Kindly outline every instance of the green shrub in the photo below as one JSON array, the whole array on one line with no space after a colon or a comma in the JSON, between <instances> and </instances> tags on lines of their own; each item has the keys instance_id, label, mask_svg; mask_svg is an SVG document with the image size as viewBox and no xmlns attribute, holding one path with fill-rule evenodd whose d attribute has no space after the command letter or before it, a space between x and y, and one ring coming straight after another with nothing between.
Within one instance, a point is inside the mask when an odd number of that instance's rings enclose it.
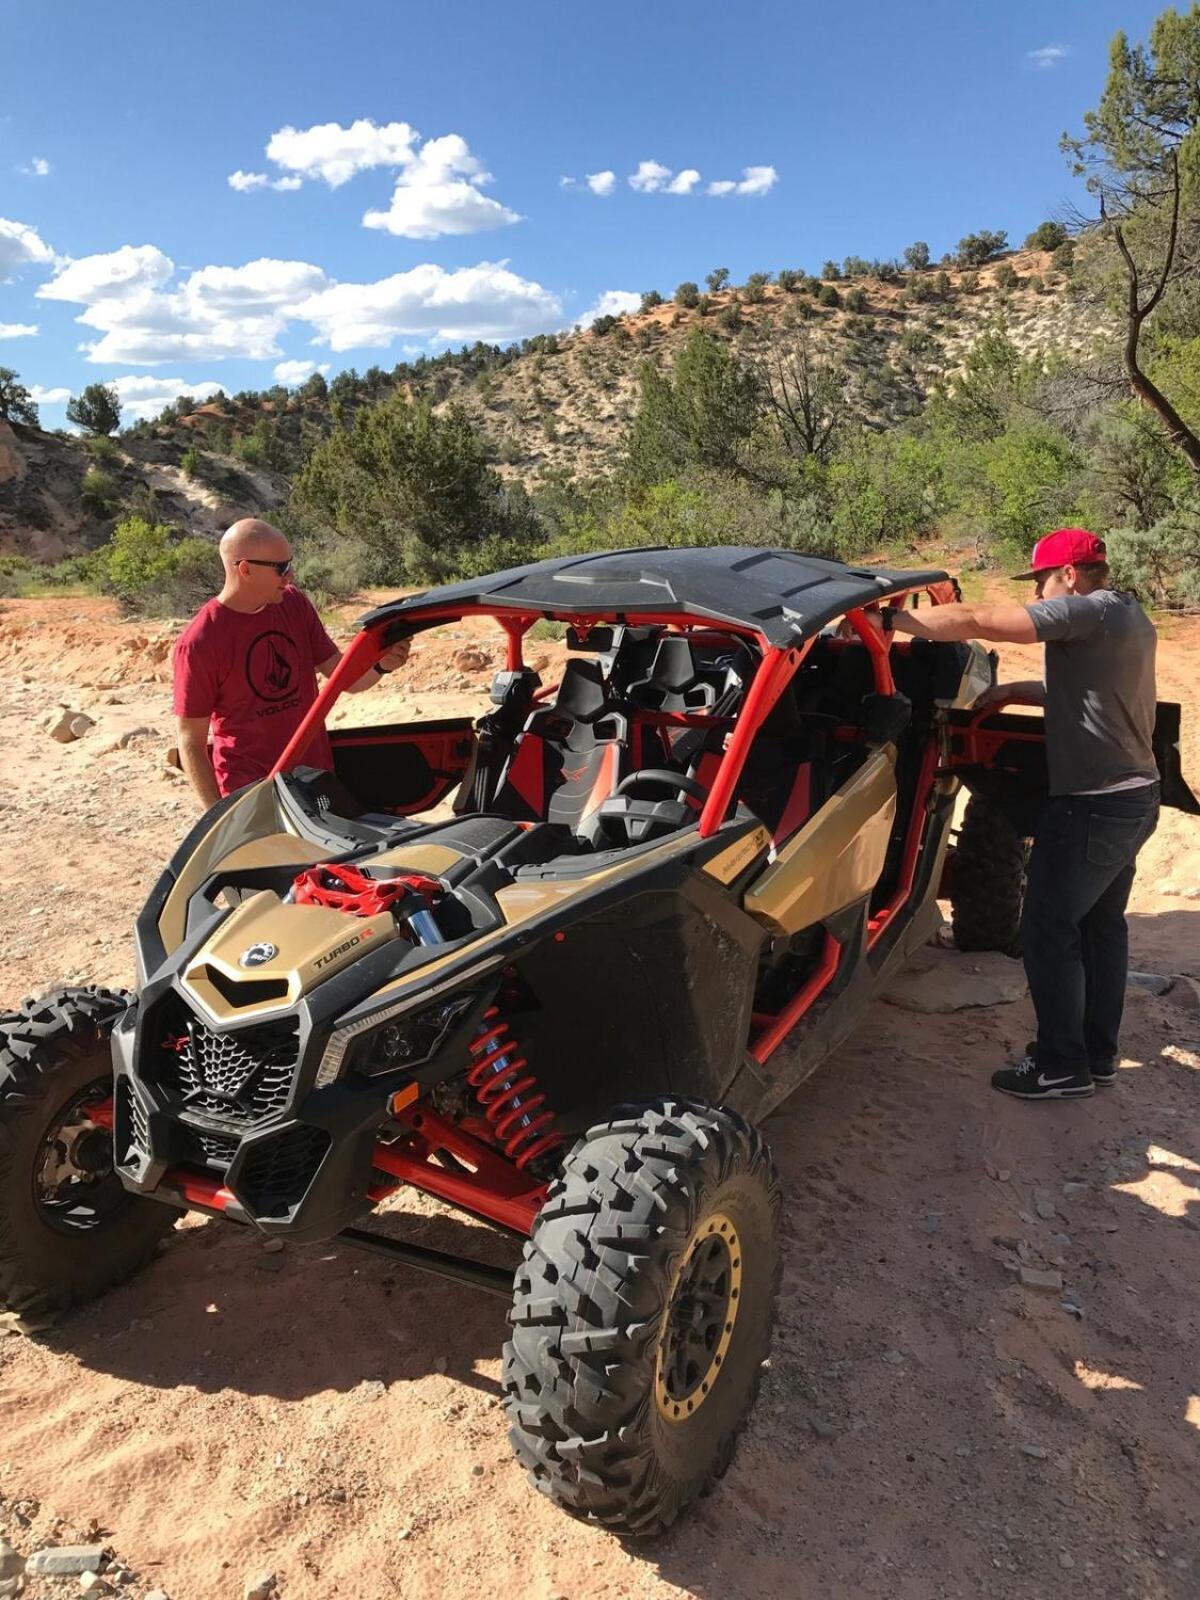
<instances>
[{"instance_id":1,"label":"green shrub","mask_svg":"<svg viewBox=\"0 0 1200 1600\"><path fill-rule=\"evenodd\" d=\"M743 300L749 304L762 303L766 297L765 290L770 278L768 274L761 272L756 272L749 275L742 294Z\"/></svg>"},{"instance_id":2,"label":"green shrub","mask_svg":"<svg viewBox=\"0 0 1200 1600\"><path fill-rule=\"evenodd\" d=\"M975 267L985 263L1008 248L1007 235L1004 231L983 230L979 233L966 235L960 240L957 250L957 261L960 266Z\"/></svg>"},{"instance_id":3,"label":"green shrub","mask_svg":"<svg viewBox=\"0 0 1200 1600\"><path fill-rule=\"evenodd\" d=\"M1007 290L1018 286L1021 281L1012 264L1008 262L1002 262L997 268L994 281L997 287Z\"/></svg>"},{"instance_id":4,"label":"green shrub","mask_svg":"<svg viewBox=\"0 0 1200 1600\"><path fill-rule=\"evenodd\" d=\"M1053 251L1051 259L1051 266L1057 271L1069 276L1072 272L1075 264L1076 246L1073 240L1067 239Z\"/></svg>"},{"instance_id":5,"label":"green shrub","mask_svg":"<svg viewBox=\"0 0 1200 1600\"><path fill-rule=\"evenodd\" d=\"M185 475L190 478L196 476L200 465L200 452L193 443L186 448L180 458L180 466Z\"/></svg>"},{"instance_id":6,"label":"green shrub","mask_svg":"<svg viewBox=\"0 0 1200 1600\"><path fill-rule=\"evenodd\" d=\"M699 304L700 294L698 285L691 281L684 281L676 289L673 297L675 304L685 308L694 308Z\"/></svg>"},{"instance_id":7,"label":"green shrub","mask_svg":"<svg viewBox=\"0 0 1200 1600\"><path fill-rule=\"evenodd\" d=\"M705 280L708 290L715 294L725 289L729 282L730 276L730 270L726 267L718 267L708 274Z\"/></svg>"},{"instance_id":8,"label":"green shrub","mask_svg":"<svg viewBox=\"0 0 1200 1600\"><path fill-rule=\"evenodd\" d=\"M102 556L98 574L102 589L115 596L126 610L147 616L188 615L212 595L219 582L220 562L214 545L194 537L179 537L165 524L152 524L141 518L129 517L118 524Z\"/></svg>"},{"instance_id":9,"label":"green shrub","mask_svg":"<svg viewBox=\"0 0 1200 1600\"><path fill-rule=\"evenodd\" d=\"M776 278L779 287L789 294L795 292L803 281L804 275L801 271L785 268L778 271Z\"/></svg>"},{"instance_id":10,"label":"green shrub","mask_svg":"<svg viewBox=\"0 0 1200 1600\"><path fill-rule=\"evenodd\" d=\"M640 308L643 313L664 304L663 295L655 289L642 293Z\"/></svg>"},{"instance_id":11,"label":"green shrub","mask_svg":"<svg viewBox=\"0 0 1200 1600\"><path fill-rule=\"evenodd\" d=\"M866 311L868 307L868 301L865 289L860 286L855 286L846 293L844 300L846 308L853 313L861 313Z\"/></svg>"},{"instance_id":12,"label":"green shrub","mask_svg":"<svg viewBox=\"0 0 1200 1600\"><path fill-rule=\"evenodd\" d=\"M102 463L110 463L118 457L118 449L112 439L104 435L97 435L87 440L87 447L92 460Z\"/></svg>"},{"instance_id":13,"label":"green shrub","mask_svg":"<svg viewBox=\"0 0 1200 1600\"><path fill-rule=\"evenodd\" d=\"M247 464L256 466L264 464L266 453L263 440L255 432L236 436L232 444L232 453L238 459Z\"/></svg>"},{"instance_id":14,"label":"green shrub","mask_svg":"<svg viewBox=\"0 0 1200 1600\"><path fill-rule=\"evenodd\" d=\"M904 259L907 266L914 271L922 271L930 265L930 252L928 244L923 241L918 241L904 249Z\"/></svg>"},{"instance_id":15,"label":"green shrub","mask_svg":"<svg viewBox=\"0 0 1200 1600\"><path fill-rule=\"evenodd\" d=\"M1060 247L1068 238L1067 231L1061 222L1046 219L1024 240L1024 248L1053 251Z\"/></svg>"},{"instance_id":16,"label":"green shrub","mask_svg":"<svg viewBox=\"0 0 1200 1600\"><path fill-rule=\"evenodd\" d=\"M958 286L963 294L974 294L979 288L979 273L974 270L969 270L962 273Z\"/></svg>"},{"instance_id":17,"label":"green shrub","mask_svg":"<svg viewBox=\"0 0 1200 1600\"><path fill-rule=\"evenodd\" d=\"M835 308L841 304L841 297L837 289L831 284L823 284L817 296L818 302L822 305Z\"/></svg>"},{"instance_id":18,"label":"green shrub","mask_svg":"<svg viewBox=\"0 0 1200 1600\"><path fill-rule=\"evenodd\" d=\"M1200 609L1200 516L1184 511L1177 511L1145 531L1126 528L1115 529L1105 534L1109 560L1116 585L1133 591L1150 604L1194 611Z\"/></svg>"},{"instance_id":19,"label":"green shrub","mask_svg":"<svg viewBox=\"0 0 1200 1600\"><path fill-rule=\"evenodd\" d=\"M119 491L116 482L109 474L98 468L90 468L84 475L80 489L81 504L92 515L102 518L110 517L116 509L119 499Z\"/></svg>"}]
</instances>

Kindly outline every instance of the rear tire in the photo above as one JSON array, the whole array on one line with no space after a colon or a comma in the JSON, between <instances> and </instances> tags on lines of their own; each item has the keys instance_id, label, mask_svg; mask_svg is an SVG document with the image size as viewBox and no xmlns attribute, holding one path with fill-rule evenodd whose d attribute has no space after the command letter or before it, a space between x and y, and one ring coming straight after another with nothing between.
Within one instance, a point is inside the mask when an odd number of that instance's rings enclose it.
<instances>
[{"instance_id":1,"label":"rear tire","mask_svg":"<svg viewBox=\"0 0 1200 1600\"><path fill-rule=\"evenodd\" d=\"M711 1489L731 1461L737 1436L756 1395L770 1344L779 1271L780 1188L769 1153L757 1130L731 1111L669 1097L591 1129L574 1147L535 1222L516 1281L503 1369L511 1441L534 1486L565 1509L633 1535L653 1535L669 1525L690 1501Z\"/></svg>"},{"instance_id":2,"label":"rear tire","mask_svg":"<svg viewBox=\"0 0 1200 1600\"><path fill-rule=\"evenodd\" d=\"M127 1193L111 1166L111 1131L90 1121L87 1109L112 1098L113 1073L109 1039L113 1025L133 1001L127 993L92 986L58 989L12 1013L0 1014L0 1304L14 1311L35 1315L85 1302L132 1275L154 1254L157 1245L179 1218L174 1208Z\"/></svg>"},{"instance_id":3,"label":"rear tire","mask_svg":"<svg viewBox=\"0 0 1200 1600\"><path fill-rule=\"evenodd\" d=\"M1029 846L1002 810L977 794L969 796L954 851L952 875L952 922L955 945L963 951L997 951L1014 958L1021 954L1020 927Z\"/></svg>"}]
</instances>

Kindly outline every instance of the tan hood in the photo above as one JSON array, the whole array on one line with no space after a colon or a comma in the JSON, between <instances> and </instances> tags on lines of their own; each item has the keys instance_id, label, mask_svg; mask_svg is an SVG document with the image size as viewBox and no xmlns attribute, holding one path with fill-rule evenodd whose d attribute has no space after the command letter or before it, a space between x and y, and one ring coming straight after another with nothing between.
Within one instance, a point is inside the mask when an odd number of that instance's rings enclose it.
<instances>
[{"instance_id":1,"label":"tan hood","mask_svg":"<svg viewBox=\"0 0 1200 1600\"><path fill-rule=\"evenodd\" d=\"M364 918L321 907L284 904L273 891L263 890L241 903L188 964L182 982L191 997L218 1023L273 1013L293 1005L300 997L376 946L396 936L396 926L390 911Z\"/></svg>"}]
</instances>

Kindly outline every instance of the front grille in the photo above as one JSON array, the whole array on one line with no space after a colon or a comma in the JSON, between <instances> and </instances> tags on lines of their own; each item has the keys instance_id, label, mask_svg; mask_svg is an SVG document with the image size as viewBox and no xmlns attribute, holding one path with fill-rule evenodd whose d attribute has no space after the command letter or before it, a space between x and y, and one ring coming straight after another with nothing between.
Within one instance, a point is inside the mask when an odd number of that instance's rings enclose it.
<instances>
[{"instance_id":1,"label":"front grille","mask_svg":"<svg viewBox=\"0 0 1200 1600\"><path fill-rule=\"evenodd\" d=\"M237 1183L238 1194L258 1217L284 1217L300 1202L311 1183L330 1144L330 1136L325 1130L305 1125L294 1125L274 1136L258 1143L248 1152Z\"/></svg>"},{"instance_id":2,"label":"front grille","mask_svg":"<svg viewBox=\"0 0 1200 1600\"><path fill-rule=\"evenodd\" d=\"M152 1066L143 1069L148 1078L181 1097L186 1109L251 1126L283 1110L290 1094L299 1054L299 1023L294 1017L228 1033L214 1032L196 1018L183 1013L178 1030L166 1027L164 1044Z\"/></svg>"},{"instance_id":3,"label":"front grille","mask_svg":"<svg viewBox=\"0 0 1200 1600\"><path fill-rule=\"evenodd\" d=\"M149 1132L145 1114L127 1077L122 1075L117 1078L114 1126L114 1158L117 1165L128 1165L149 1151Z\"/></svg>"},{"instance_id":4,"label":"front grille","mask_svg":"<svg viewBox=\"0 0 1200 1600\"><path fill-rule=\"evenodd\" d=\"M181 1139L181 1158L185 1164L209 1166L223 1173L227 1170L238 1150L240 1141L236 1135L226 1135L199 1129L193 1126L181 1125L177 1136Z\"/></svg>"}]
</instances>

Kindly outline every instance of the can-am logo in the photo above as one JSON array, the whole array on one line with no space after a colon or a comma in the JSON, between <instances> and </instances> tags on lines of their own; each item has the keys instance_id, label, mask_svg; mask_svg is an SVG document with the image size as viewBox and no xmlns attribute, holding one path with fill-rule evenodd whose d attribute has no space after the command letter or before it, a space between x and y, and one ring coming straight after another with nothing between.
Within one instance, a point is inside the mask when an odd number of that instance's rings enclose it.
<instances>
[{"instance_id":1,"label":"can-am logo","mask_svg":"<svg viewBox=\"0 0 1200 1600\"><path fill-rule=\"evenodd\" d=\"M260 966L272 960L278 953L277 947L273 943L267 942L259 942L249 947L239 958L239 965L245 968L251 968Z\"/></svg>"}]
</instances>

